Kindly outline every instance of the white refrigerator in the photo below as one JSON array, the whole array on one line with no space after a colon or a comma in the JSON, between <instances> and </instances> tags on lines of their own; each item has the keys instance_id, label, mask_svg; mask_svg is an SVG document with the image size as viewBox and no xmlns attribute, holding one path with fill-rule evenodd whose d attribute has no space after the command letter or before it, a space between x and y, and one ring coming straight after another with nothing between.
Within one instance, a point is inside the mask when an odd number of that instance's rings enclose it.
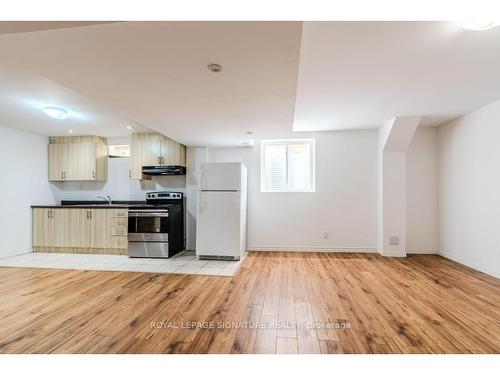
<instances>
[{"instance_id":1,"label":"white refrigerator","mask_svg":"<svg viewBox=\"0 0 500 375\"><path fill-rule=\"evenodd\" d=\"M241 162L227 162L223 163L202 163L201 170L198 198L196 244L196 255L203 259L231 259L238 260L243 256L246 250L247 180L247 169Z\"/></svg>"}]
</instances>

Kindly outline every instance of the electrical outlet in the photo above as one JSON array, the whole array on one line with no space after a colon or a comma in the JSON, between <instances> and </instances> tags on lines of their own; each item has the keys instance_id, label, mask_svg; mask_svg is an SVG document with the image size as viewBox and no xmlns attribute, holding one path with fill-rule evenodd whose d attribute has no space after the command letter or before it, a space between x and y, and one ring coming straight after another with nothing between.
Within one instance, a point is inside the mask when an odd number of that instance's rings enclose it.
<instances>
[{"instance_id":1,"label":"electrical outlet","mask_svg":"<svg viewBox=\"0 0 500 375\"><path fill-rule=\"evenodd\" d=\"M329 233L326 231L324 231L323 234L323 239L328 239L329 237Z\"/></svg>"}]
</instances>

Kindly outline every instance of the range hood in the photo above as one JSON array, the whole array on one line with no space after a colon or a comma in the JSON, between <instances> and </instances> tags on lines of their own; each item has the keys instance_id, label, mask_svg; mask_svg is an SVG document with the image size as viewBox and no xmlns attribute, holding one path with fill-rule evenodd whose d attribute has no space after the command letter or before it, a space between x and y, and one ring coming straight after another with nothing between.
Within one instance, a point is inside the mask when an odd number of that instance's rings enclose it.
<instances>
[{"instance_id":1,"label":"range hood","mask_svg":"<svg viewBox=\"0 0 500 375\"><path fill-rule=\"evenodd\" d=\"M143 166L142 170L142 174L147 175L155 176L164 175L185 175L186 173L186 168L183 166L171 165L173 166Z\"/></svg>"}]
</instances>

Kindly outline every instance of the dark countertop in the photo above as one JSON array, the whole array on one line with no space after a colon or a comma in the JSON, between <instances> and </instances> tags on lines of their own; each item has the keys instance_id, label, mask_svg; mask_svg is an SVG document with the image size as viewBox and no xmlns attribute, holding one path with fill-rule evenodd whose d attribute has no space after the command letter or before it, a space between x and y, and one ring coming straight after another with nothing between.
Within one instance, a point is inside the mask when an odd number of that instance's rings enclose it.
<instances>
[{"instance_id":1,"label":"dark countertop","mask_svg":"<svg viewBox=\"0 0 500 375\"><path fill-rule=\"evenodd\" d=\"M145 201L112 201L111 205L103 201L92 201L88 200L76 201L63 201L59 204L35 205L30 206L33 208L100 208L107 209L128 208L130 205L145 204Z\"/></svg>"},{"instance_id":2,"label":"dark countertop","mask_svg":"<svg viewBox=\"0 0 500 375\"><path fill-rule=\"evenodd\" d=\"M95 209L112 209L123 208L127 209L129 207L128 205L118 204L80 204L68 205L54 204L48 205L32 205L31 208L90 208Z\"/></svg>"}]
</instances>

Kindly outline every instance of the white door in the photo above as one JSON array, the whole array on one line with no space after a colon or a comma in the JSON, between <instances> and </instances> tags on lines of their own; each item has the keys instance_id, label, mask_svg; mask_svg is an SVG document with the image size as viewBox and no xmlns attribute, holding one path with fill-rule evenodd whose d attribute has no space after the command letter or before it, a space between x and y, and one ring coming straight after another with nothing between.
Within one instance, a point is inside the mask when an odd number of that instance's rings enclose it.
<instances>
[{"instance_id":1,"label":"white door","mask_svg":"<svg viewBox=\"0 0 500 375\"><path fill-rule=\"evenodd\" d=\"M200 190L211 190L209 191L226 190L239 191L241 183L241 168L242 164L238 162L236 163L231 163L202 163L201 168L201 179Z\"/></svg>"},{"instance_id":2,"label":"white door","mask_svg":"<svg viewBox=\"0 0 500 375\"><path fill-rule=\"evenodd\" d=\"M199 192L198 203L197 230L196 241L196 254L208 256L221 256L240 257L241 238L240 225L241 216L240 212L241 202L241 197L239 192L203 192Z\"/></svg>"}]
</instances>

